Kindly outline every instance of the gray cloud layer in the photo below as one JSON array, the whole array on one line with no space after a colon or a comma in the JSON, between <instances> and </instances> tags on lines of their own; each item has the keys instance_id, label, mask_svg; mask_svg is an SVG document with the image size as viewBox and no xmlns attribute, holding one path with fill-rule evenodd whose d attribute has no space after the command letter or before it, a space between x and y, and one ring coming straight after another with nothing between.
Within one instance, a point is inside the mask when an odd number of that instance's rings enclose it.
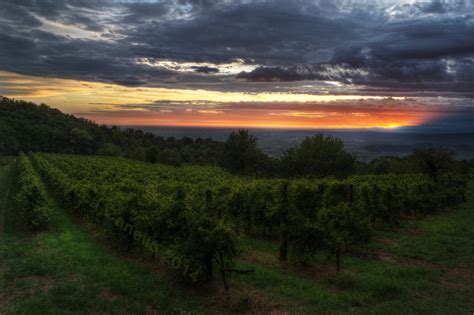
<instances>
[{"instance_id":1,"label":"gray cloud layer","mask_svg":"<svg viewBox=\"0 0 474 315\"><path fill-rule=\"evenodd\" d=\"M279 86L295 87L294 82L313 80L337 81L347 85L360 85L361 91L395 91L439 93L443 92L469 96L474 84L474 4L473 0L459 1L373 1L327 0L221 1L205 0L115 1L70 0L44 1L25 0L17 1L0 0L0 69L24 74L109 82L130 86L161 86L210 88L215 89L252 91L260 89L272 89L270 84L256 84L255 82L279 82ZM255 68L235 75L221 71L226 64L238 64ZM172 69L162 61L178 63ZM191 65L177 70L184 63Z\"/></svg>"}]
</instances>

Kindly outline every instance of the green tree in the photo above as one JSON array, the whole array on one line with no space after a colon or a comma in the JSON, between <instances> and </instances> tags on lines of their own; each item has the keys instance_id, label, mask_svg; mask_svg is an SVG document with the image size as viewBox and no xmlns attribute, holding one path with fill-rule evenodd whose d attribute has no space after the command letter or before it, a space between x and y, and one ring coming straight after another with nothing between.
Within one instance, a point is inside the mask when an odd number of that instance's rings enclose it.
<instances>
[{"instance_id":1,"label":"green tree","mask_svg":"<svg viewBox=\"0 0 474 315\"><path fill-rule=\"evenodd\" d=\"M416 170L425 174L431 177L434 181L438 181L439 176L443 173L451 170L455 167L455 163L452 154L448 150L441 148L429 148L425 149L420 149L416 151L411 157L413 163Z\"/></svg>"},{"instance_id":2,"label":"green tree","mask_svg":"<svg viewBox=\"0 0 474 315\"><path fill-rule=\"evenodd\" d=\"M93 141L92 137L90 135L86 130L78 128L73 128L70 132L70 136L71 142L75 147L76 154L77 153L87 153Z\"/></svg>"},{"instance_id":3,"label":"green tree","mask_svg":"<svg viewBox=\"0 0 474 315\"><path fill-rule=\"evenodd\" d=\"M257 173L265 158L265 154L261 150L257 148L257 139L246 130L239 130L235 132L232 132L225 143L223 155L221 161L221 165L232 172L240 174L250 174Z\"/></svg>"},{"instance_id":4,"label":"green tree","mask_svg":"<svg viewBox=\"0 0 474 315\"><path fill-rule=\"evenodd\" d=\"M97 154L107 156L120 156L122 153L121 148L118 146L114 144L110 143L106 143L98 150Z\"/></svg>"},{"instance_id":5,"label":"green tree","mask_svg":"<svg viewBox=\"0 0 474 315\"><path fill-rule=\"evenodd\" d=\"M180 139L170 138L166 139L148 132L136 129L128 128L124 130L116 126L110 127L103 125L98 125L89 120L64 114L58 110L51 108L44 104L38 105L32 103L5 98L0 96L0 154L16 154L20 151L29 152L83 153L97 153L105 143L112 143L120 147L126 157L144 161L146 157L146 149L152 147L157 149L149 149L148 159L155 161L159 150L171 149L187 153L180 156L183 162L191 164L216 164L223 150L224 143L209 139L193 140L189 138Z\"/></svg>"},{"instance_id":6,"label":"green tree","mask_svg":"<svg viewBox=\"0 0 474 315\"><path fill-rule=\"evenodd\" d=\"M411 172L406 158L394 157L388 156L384 156L375 159L370 162L367 166L369 173L374 174L401 174Z\"/></svg>"},{"instance_id":7,"label":"green tree","mask_svg":"<svg viewBox=\"0 0 474 315\"><path fill-rule=\"evenodd\" d=\"M2 122L0 122L0 155L10 155L17 154L19 150L19 145L15 136L15 131L6 124Z\"/></svg>"},{"instance_id":8,"label":"green tree","mask_svg":"<svg viewBox=\"0 0 474 315\"><path fill-rule=\"evenodd\" d=\"M142 161L146 161L146 149L141 146L129 146L131 147L127 147L125 151L125 157L136 160Z\"/></svg>"},{"instance_id":9,"label":"green tree","mask_svg":"<svg viewBox=\"0 0 474 315\"><path fill-rule=\"evenodd\" d=\"M171 149L164 149L159 152L157 156L157 161L160 163L168 165L176 166L180 166L181 164L181 157L179 153L175 150Z\"/></svg>"},{"instance_id":10,"label":"green tree","mask_svg":"<svg viewBox=\"0 0 474 315\"><path fill-rule=\"evenodd\" d=\"M146 149L145 157L146 155L146 161L152 163L157 163L158 161L158 156L159 150L157 146L151 146Z\"/></svg>"},{"instance_id":11,"label":"green tree","mask_svg":"<svg viewBox=\"0 0 474 315\"><path fill-rule=\"evenodd\" d=\"M293 177L310 177L321 178L333 176L338 178L350 175L355 169L355 157L345 151L344 144L340 139L330 136L326 136L318 134L314 136L305 138L299 146L289 149L282 158L282 164L283 172L286 176Z\"/></svg>"}]
</instances>

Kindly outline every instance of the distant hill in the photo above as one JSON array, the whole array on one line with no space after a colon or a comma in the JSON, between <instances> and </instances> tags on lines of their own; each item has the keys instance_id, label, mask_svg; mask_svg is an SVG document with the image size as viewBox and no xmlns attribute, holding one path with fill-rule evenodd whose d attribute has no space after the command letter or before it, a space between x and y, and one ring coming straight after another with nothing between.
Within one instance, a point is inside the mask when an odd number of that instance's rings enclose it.
<instances>
[{"instance_id":1,"label":"distant hill","mask_svg":"<svg viewBox=\"0 0 474 315\"><path fill-rule=\"evenodd\" d=\"M197 164L215 164L224 144L216 140L198 138L194 139L186 137L179 139L172 137L165 138L155 134L132 128L122 129L118 127L108 127L104 125L99 125L89 120L65 114L44 104L39 105L29 102L0 97L0 155L9 155L16 154L21 151L92 154L113 155L121 155L140 160L154 162L160 159L164 162L170 164L188 163Z\"/></svg>"}]
</instances>

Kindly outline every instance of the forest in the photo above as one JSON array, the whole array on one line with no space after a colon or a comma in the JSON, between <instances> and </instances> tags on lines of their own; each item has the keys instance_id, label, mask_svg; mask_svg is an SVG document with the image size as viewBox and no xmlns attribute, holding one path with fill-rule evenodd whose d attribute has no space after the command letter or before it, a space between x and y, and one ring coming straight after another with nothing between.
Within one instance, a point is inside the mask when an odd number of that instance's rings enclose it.
<instances>
[{"instance_id":1,"label":"forest","mask_svg":"<svg viewBox=\"0 0 474 315\"><path fill-rule=\"evenodd\" d=\"M195 164L216 164L215 153L221 151L222 143L217 142L210 139L195 139L187 138L179 139L169 138L165 139L138 129L122 129L115 126L110 128L104 125L99 125L84 119L65 114L44 104L38 105L28 102L10 99L0 96L0 132L2 136L0 140L0 155L14 155L20 152L48 152L82 154L97 154L109 156L124 156L128 158L152 162L162 162L170 164L190 163Z\"/></svg>"}]
</instances>

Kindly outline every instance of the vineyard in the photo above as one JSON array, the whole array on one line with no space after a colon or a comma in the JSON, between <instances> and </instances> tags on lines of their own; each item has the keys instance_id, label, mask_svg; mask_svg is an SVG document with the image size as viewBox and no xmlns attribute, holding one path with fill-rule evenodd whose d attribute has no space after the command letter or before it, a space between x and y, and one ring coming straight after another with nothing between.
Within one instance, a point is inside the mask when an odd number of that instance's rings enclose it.
<instances>
[{"instance_id":1,"label":"vineyard","mask_svg":"<svg viewBox=\"0 0 474 315\"><path fill-rule=\"evenodd\" d=\"M164 262L187 281L196 282L213 279L218 269L225 288L230 287L226 277L229 272L248 273L254 271L235 268L235 260L239 257L242 240L250 236L257 235L278 241L278 250L274 254L282 262L308 263L319 250L326 250L334 257L336 268L340 270L342 257L351 247L363 246L369 241L374 230L380 227L396 228L402 221L433 213L458 204L464 200L466 181L456 175L446 175L435 181L423 175L356 176L345 180L296 180L258 179L234 177L217 168L194 166L175 167L136 162L120 158L43 154L34 154L29 158L22 156L20 160L21 200L25 201L33 194L42 196L44 188L30 164L32 163L66 208L77 216L94 223L125 248L135 248ZM32 213L31 217L25 216L31 225L48 225L48 212L42 212L42 198L35 198L39 204L24 208Z\"/></svg>"},{"instance_id":2,"label":"vineyard","mask_svg":"<svg viewBox=\"0 0 474 315\"><path fill-rule=\"evenodd\" d=\"M321 314L400 315L474 315L474 0L386 0L364 1L334 0L0 0L0 261L0 315L87 315L282 315Z\"/></svg>"}]
</instances>

